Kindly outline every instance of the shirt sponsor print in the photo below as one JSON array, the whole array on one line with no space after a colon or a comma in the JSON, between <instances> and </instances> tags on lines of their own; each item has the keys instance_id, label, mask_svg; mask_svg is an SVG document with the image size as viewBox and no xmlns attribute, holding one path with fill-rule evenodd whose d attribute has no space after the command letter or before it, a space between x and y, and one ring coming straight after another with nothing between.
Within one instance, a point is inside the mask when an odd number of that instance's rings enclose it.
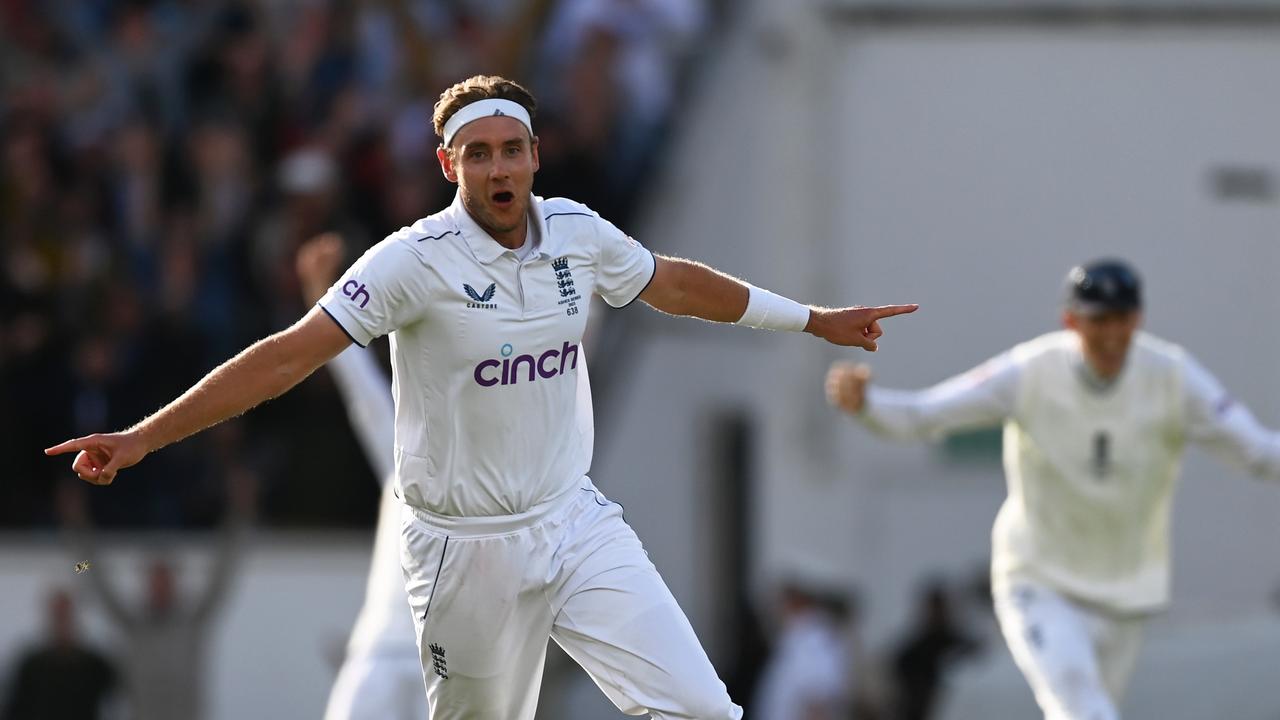
<instances>
[{"instance_id":1,"label":"shirt sponsor print","mask_svg":"<svg viewBox=\"0 0 1280 720\"><path fill-rule=\"evenodd\" d=\"M474 367L473 377L476 383L483 387L505 386L554 378L576 368L578 356L578 345L566 342L559 348L550 348L538 354L515 354L513 346L509 343L503 345L500 349L500 357L483 360Z\"/></svg>"}]
</instances>

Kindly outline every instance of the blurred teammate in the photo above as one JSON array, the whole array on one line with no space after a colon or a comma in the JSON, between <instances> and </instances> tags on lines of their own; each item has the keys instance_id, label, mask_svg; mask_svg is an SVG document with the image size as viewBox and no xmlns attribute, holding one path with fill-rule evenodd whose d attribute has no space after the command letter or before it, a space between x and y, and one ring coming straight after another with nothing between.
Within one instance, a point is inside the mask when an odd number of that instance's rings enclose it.
<instances>
[{"instance_id":1,"label":"blurred teammate","mask_svg":"<svg viewBox=\"0 0 1280 720\"><path fill-rule=\"evenodd\" d=\"M354 341L361 345L391 333L397 485L405 504L402 557L432 718L532 718L550 636L587 671L615 705L625 713L706 720L741 717L684 616L621 513L588 479L594 433L587 371L581 343L593 292L617 308L639 299L664 312L776 330L805 331L832 342L875 350L882 318L913 311L915 306L837 309L809 308L683 259L655 256L583 205L564 199L542 200L531 193L539 152L531 121L536 104L527 90L503 78L477 76L447 89L435 107L434 126L443 141L436 152L443 172L460 189L452 206L391 235L364 255L302 320L222 365L175 402L127 431L72 440L48 450L50 454L79 451L72 468L86 481L104 484L149 453L282 393Z\"/></svg>"},{"instance_id":2,"label":"blurred teammate","mask_svg":"<svg viewBox=\"0 0 1280 720\"><path fill-rule=\"evenodd\" d=\"M377 366L373 353L352 346L331 360L327 365L335 380L355 433L382 487L382 491L365 600L350 637L345 658L330 695L324 720L417 720L428 716L412 616L407 600L399 554L401 503L394 493L394 406L388 381ZM309 304L319 301L337 276L343 254L342 241L333 234L311 240L300 249L296 263L302 291Z\"/></svg>"},{"instance_id":3,"label":"blurred teammate","mask_svg":"<svg viewBox=\"0 0 1280 720\"><path fill-rule=\"evenodd\" d=\"M827 374L828 399L882 434L899 438L932 438L960 429L1004 422L1004 462L1009 492L993 529L992 581L996 612L1006 641L1048 720L1113 720L1137 654L1145 618L1166 605L1169 593L1169 524L1172 496L1185 443L1192 441L1259 476L1280 477L1280 437L1260 426L1246 408L1232 400L1214 378L1181 348L1138 331L1142 307L1140 280L1128 264L1105 259L1070 270L1064 329L1021 344L966 373L921 392L898 392L869 387L869 368L838 363Z\"/></svg>"}]
</instances>

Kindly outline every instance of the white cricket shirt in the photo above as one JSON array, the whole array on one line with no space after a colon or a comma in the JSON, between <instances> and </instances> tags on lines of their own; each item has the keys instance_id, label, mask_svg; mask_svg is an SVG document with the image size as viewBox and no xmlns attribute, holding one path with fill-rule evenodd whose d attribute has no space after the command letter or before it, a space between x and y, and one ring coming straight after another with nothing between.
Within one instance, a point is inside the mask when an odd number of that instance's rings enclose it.
<instances>
[{"instance_id":1,"label":"white cricket shirt","mask_svg":"<svg viewBox=\"0 0 1280 720\"><path fill-rule=\"evenodd\" d=\"M396 475L404 502L446 516L488 516L518 514L574 488L591 464L594 430L589 384L581 343L593 292L616 308L631 303L651 281L656 263L648 251L585 206L568 200L533 198L530 211L537 244L523 261L488 235L466 212L459 195L449 208L394 233L365 253L324 296L319 304L361 346L389 332L392 347Z\"/></svg>"},{"instance_id":2,"label":"white cricket shirt","mask_svg":"<svg viewBox=\"0 0 1280 720\"><path fill-rule=\"evenodd\" d=\"M1004 422L1004 463L1009 491L993 528L993 581L1004 582L1024 574L1073 597L1122 612L1140 612L1159 608L1169 601L1169 525L1173 493L1186 441L1198 441L1219 456L1262 476L1280 477L1280 436L1260 426L1245 407L1231 400L1216 380L1179 347L1138 332L1121 374L1109 387L1099 388L1088 380L1077 334L1061 330L1024 343L972 370L919 393L869 388L863 419L871 427L889 436L928 438L956 430Z\"/></svg>"}]
</instances>

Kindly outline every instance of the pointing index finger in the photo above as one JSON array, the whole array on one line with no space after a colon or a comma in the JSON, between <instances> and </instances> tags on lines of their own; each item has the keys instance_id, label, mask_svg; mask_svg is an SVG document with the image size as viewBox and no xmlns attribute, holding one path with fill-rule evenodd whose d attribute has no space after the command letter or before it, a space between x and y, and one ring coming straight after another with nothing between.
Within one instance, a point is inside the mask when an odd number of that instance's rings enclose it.
<instances>
[{"instance_id":1,"label":"pointing index finger","mask_svg":"<svg viewBox=\"0 0 1280 720\"><path fill-rule=\"evenodd\" d=\"M888 305L871 308L873 312L873 317L877 320L903 314L913 313L919 308L919 304L906 304L902 305Z\"/></svg>"},{"instance_id":2,"label":"pointing index finger","mask_svg":"<svg viewBox=\"0 0 1280 720\"><path fill-rule=\"evenodd\" d=\"M84 450L88 445L87 438L76 438L45 449L44 453L49 456L57 455Z\"/></svg>"}]
</instances>

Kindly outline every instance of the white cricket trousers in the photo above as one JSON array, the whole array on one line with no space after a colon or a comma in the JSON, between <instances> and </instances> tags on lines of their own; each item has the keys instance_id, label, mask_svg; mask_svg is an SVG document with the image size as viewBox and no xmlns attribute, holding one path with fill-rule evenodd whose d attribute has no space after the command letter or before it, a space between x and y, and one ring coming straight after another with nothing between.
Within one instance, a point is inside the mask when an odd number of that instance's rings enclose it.
<instances>
[{"instance_id":1,"label":"white cricket trousers","mask_svg":"<svg viewBox=\"0 0 1280 720\"><path fill-rule=\"evenodd\" d=\"M403 517L402 558L410 604L414 614L431 720L533 720L540 687L548 638L554 639L590 676L622 713L664 719L737 720L743 711L732 702L689 623L615 503L609 501L584 477L579 488L519 515L488 518L441 517L407 505Z\"/></svg>"},{"instance_id":2,"label":"white cricket trousers","mask_svg":"<svg viewBox=\"0 0 1280 720\"><path fill-rule=\"evenodd\" d=\"M413 655L369 654L348 659L344 662L332 688L323 720L422 720L427 717L427 705L422 688L422 674L419 658Z\"/></svg>"},{"instance_id":3,"label":"white cricket trousers","mask_svg":"<svg viewBox=\"0 0 1280 720\"><path fill-rule=\"evenodd\" d=\"M1004 637L1016 663L1027 680L1046 720L1119 720L1118 709L1140 648L1145 617L1113 614L1099 608L1074 601L1039 583L1019 579L1006 583L997 582L993 588L996 614Z\"/></svg>"}]
</instances>

